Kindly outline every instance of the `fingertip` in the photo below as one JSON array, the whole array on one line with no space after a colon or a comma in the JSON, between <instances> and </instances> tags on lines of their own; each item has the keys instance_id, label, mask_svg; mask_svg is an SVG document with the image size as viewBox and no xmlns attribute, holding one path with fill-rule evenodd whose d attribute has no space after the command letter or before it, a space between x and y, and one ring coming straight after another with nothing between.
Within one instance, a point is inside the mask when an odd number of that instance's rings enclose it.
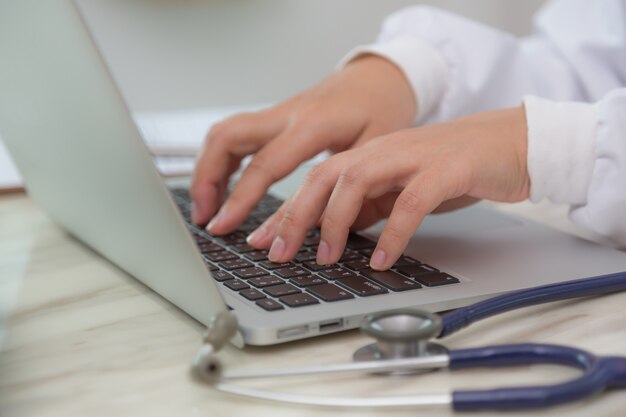
<instances>
[{"instance_id":1,"label":"fingertip","mask_svg":"<svg viewBox=\"0 0 626 417\"><path fill-rule=\"evenodd\" d=\"M322 265L327 265L331 263L331 250L329 244L324 240L320 240L317 251L316 256L316 260L317 264Z\"/></svg>"},{"instance_id":2,"label":"fingertip","mask_svg":"<svg viewBox=\"0 0 626 417\"><path fill-rule=\"evenodd\" d=\"M271 262L280 263L284 262L283 258L284 258L286 247L285 241L278 235L273 241L270 250L268 254L268 258Z\"/></svg>"},{"instance_id":3,"label":"fingertip","mask_svg":"<svg viewBox=\"0 0 626 417\"><path fill-rule=\"evenodd\" d=\"M262 225L254 230L251 234L247 236L246 241L249 245L258 249L265 249L269 247L272 242L273 235L268 230L267 226Z\"/></svg>"},{"instance_id":4,"label":"fingertip","mask_svg":"<svg viewBox=\"0 0 626 417\"><path fill-rule=\"evenodd\" d=\"M377 270L384 270L389 269L390 265L387 267L388 259L387 253L383 250L377 248L374 252L370 260L370 265L372 269Z\"/></svg>"},{"instance_id":5,"label":"fingertip","mask_svg":"<svg viewBox=\"0 0 626 417\"><path fill-rule=\"evenodd\" d=\"M200 226L206 225L209 220L218 200L219 192L216 186L212 184L209 184L203 187L197 186L192 190L191 218L193 223Z\"/></svg>"},{"instance_id":6,"label":"fingertip","mask_svg":"<svg viewBox=\"0 0 626 417\"><path fill-rule=\"evenodd\" d=\"M191 217L192 223L196 225L200 225L202 217L202 213L200 213L198 209L197 204L194 200L191 205Z\"/></svg>"},{"instance_id":7,"label":"fingertip","mask_svg":"<svg viewBox=\"0 0 626 417\"><path fill-rule=\"evenodd\" d=\"M213 219L208 223L207 230L210 232L219 235L227 234L235 230L247 217L248 211L239 207L232 199L227 199Z\"/></svg>"}]
</instances>

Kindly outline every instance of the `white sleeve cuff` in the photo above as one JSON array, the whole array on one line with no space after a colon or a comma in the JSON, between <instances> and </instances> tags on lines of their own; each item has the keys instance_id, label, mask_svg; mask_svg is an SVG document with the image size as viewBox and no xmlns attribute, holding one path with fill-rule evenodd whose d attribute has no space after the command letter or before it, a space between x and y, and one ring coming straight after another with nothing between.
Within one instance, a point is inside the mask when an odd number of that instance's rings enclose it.
<instances>
[{"instance_id":1,"label":"white sleeve cuff","mask_svg":"<svg viewBox=\"0 0 626 417\"><path fill-rule=\"evenodd\" d=\"M440 52L427 42L419 38L407 36L398 36L386 42L356 47L345 56L339 63L340 68L356 57L366 54L372 54L384 57L399 67L411 85L417 104L416 124L422 121L438 105L445 92L448 76L448 66Z\"/></svg>"},{"instance_id":2,"label":"white sleeve cuff","mask_svg":"<svg viewBox=\"0 0 626 417\"><path fill-rule=\"evenodd\" d=\"M595 161L595 150L594 146L597 126L596 107L592 104L569 102L555 102L528 95L524 100L528 130L528 171L531 183L530 198L534 203L546 198L553 202L574 205L585 204Z\"/></svg>"}]
</instances>

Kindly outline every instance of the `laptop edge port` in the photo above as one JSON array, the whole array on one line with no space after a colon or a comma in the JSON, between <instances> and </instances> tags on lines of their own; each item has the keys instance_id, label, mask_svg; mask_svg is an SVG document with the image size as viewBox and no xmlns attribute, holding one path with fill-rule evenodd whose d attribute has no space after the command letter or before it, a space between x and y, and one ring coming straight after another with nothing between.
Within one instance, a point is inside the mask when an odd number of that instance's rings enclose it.
<instances>
[{"instance_id":1,"label":"laptop edge port","mask_svg":"<svg viewBox=\"0 0 626 417\"><path fill-rule=\"evenodd\" d=\"M343 327L344 323L344 319L334 319L336 320L331 320L320 322L319 327L319 332L322 333L337 330Z\"/></svg>"}]
</instances>

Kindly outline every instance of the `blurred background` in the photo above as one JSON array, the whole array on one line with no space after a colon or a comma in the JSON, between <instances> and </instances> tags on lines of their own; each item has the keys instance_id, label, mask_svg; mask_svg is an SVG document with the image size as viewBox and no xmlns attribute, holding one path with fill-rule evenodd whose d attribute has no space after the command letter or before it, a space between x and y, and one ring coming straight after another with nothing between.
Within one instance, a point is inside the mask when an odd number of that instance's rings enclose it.
<instances>
[{"instance_id":1,"label":"blurred background","mask_svg":"<svg viewBox=\"0 0 626 417\"><path fill-rule=\"evenodd\" d=\"M456 0L411 1L406 0L81 0L82 4L93 32L130 106L133 111L155 111L198 107L242 105L275 102L311 85L333 70L338 60L353 47L374 40L385 15L408 5L423 4L437 6L519 35L527 34L531 28L531 16L543 1L537 0Z\"/></svg>"},{"instance_id":2,"label":"blurred background","mask_svg":"<svg viewBox=\"0 0 626 417\"><path fill-rule=\"evenodd\" d=\"M424 4L440 7L520 36L530 33L532 16L543 0L433 0L429 1L397 0L78 0L92 33L124 96L146 141L154 152L157 147L172 149L183 145L197 149L210 124L230 114L259 107L282 100L316 83L333 70L340 59L355 46L372 42L376 37L385 16L403 7ZM0 139L0 191L21 186L21 179ZM193 160L166 159L162 156L159 166L163 173L188 172L193 166ZM201 112L188 112L201 107Z\"/></svg>"}]
</instances>

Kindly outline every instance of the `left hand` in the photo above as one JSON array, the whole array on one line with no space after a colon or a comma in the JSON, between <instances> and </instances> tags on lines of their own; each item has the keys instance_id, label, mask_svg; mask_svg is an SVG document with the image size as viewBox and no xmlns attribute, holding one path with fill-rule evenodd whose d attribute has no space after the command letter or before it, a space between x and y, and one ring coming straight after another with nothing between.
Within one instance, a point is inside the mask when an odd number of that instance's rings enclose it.
<instances>
[{"instance_id":1,"label":"left hand","mask_svg":"<svg viewBox=\"0 0 626 417\"><path fill-rule=\"evenodd\" d=\"M349 231L354 226L368 225L383 218L389 217L370 262L372 268L380 270L389 269L401 255L409 241L426 215L447 205L462 206L468 201L481 198L505 202L521 201L529 197L530 181L527 170L527 130L524 108L520 107L477 114L448 123L403 130L376 139L360 147L339 153L312 169L298 192L258 229L264 229L262 233L253 233L248 240L251 245L261 248L270 246L269 259L275 262L287 262L295 255L301 246L308 230L321 222L321 238L317 254L317 262L321 264L336 263L342 255Z\"/></svg>"}]
</instances>

